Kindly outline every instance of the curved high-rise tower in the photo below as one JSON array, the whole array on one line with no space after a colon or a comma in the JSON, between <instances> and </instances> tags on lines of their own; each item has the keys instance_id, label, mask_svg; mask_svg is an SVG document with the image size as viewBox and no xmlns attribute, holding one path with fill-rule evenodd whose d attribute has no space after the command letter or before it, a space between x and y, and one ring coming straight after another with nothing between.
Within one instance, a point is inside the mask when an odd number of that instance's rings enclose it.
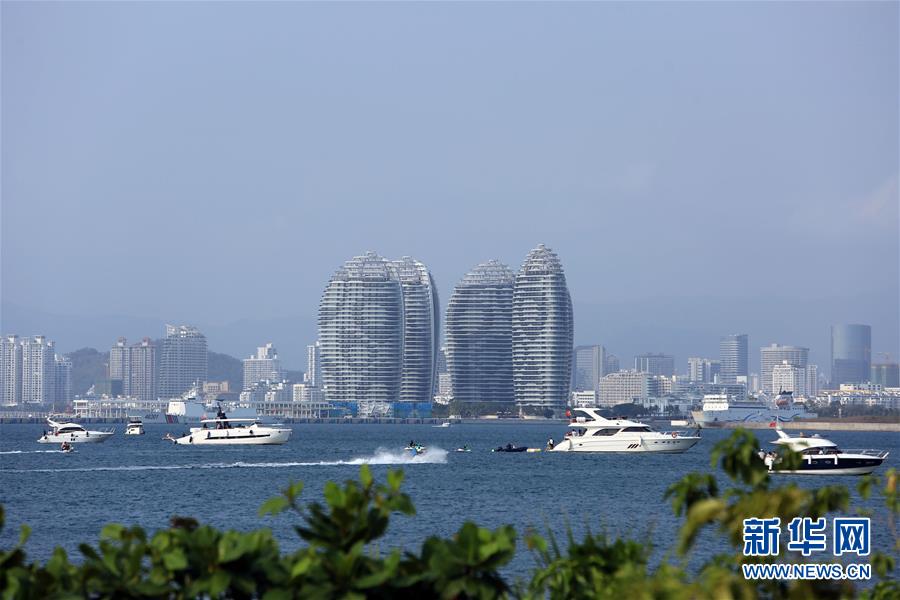
<instances>
[{"instance_id":1,"label":"curved high-rise tower","mask_svg":"<svg viewBox=\"0 0 900 600\"><path fill-rule=\"evenodd\" d=\"M390 262L371 251L364 255L353 258L335 272L324 292L319 309L319 332L322 384L328 399L337 402L379 401L393 402L399 399L401 364L403 313L402 291Z\"/></svg>"},{"instance_id":2,"label":"curved high-rise tower","mask_svg":"<svg viewBox=\"0 0 900 600\"><path fill-rule=\"evenodd\" d=\"M515 280L512 316L512 345L515 398L519 408L539 408L564 409L567 403L571 378L574 321L572 303L561 264L556 254L542 244L528 254Z\"/></svg>"},{"instance_id":3,"label":"curved high-rise tower","mask_svg":"<svg viewBox=\"0 0 900 600\"><path fill-rule=\"evenodd\" d=\"M513 383L512 339L512 316L514 276L509 267L494 260L478 265L457 284L448 303L446 322L445 348L454 401L467 403L482 402L513 403L515 399Z\"/></svg>"},{"instance_id":4,"label":"curved high-rise tower","mask_svg":"<svg viewBox=\"0 0 900 600\"><path fill-rule=\"evenodd\" d=\"M431 402L434 393L438 346L438 320L437 293L431 276L424 264L407 257L393 263L371 251L350 260L333 275L322 297L319 310L319 342L322 386L328 399L334 402Z\"/></svg>"},{"instance_id":5,"label":"curved high-rise tower","mask_svg":"<svg viewBox=\"0 0 900 600\"><path fill-rule=\"evenodd\" d=\"M400 384L399 401L404 402L431 402L435 393L437 359L439 348L439 320L437 291L430 273L424 264L409 257L404 257L392 265L401 286L403 302L403 316L402 374Z\"/></svg>"}]
</instances>

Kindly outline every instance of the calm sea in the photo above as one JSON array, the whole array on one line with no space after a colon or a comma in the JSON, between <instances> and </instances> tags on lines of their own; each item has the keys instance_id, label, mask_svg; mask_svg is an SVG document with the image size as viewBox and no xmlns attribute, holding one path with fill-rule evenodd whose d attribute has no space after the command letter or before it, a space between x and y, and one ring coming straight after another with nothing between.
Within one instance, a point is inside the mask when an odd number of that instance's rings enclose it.
<instances>
[{"instance_id":1,"label":"calm sea","mask_svg":"<svg viewBox=\"0 0 900 600\"><path fill-rule=\"evenodd\" d=\"M7 523L0 537L0 546L9 547L17 538L20 524L27 523L34 529L26 548L31 557L46 558L60 544L76 559L79 541L95 542L103 523L138 524L150 530L166 526L173 515L193 516L218 527L245 530L270 526L286 551L301 544L291 528L293 516L258 518L257 508L291 481L303 480L305 499L320 499L324 482L357 477L360 462L371 463L376 476L383 478L386 469L402 467L406 475L404 490L411 496L419 513L413 517L396 516L381 547L418 548L428 535L450 536L467 519L489 528L511 523L522 533L530 527L563 535L569 525L578 537L588 530L651 539L663 551L673 545L679 523L662 497L667 487L689 471L709 471L709 451L728 431L703 430L703 441L683 455L622 454L596 455L547 453L523 454L490 453L491 448L509 443L542 448L549 437L560 440L566 427L558 423L459 424L446 429L422 425L295 425L291 441L283 446L212 448L176 446L161 439L166 432L181 433L185 426L148 425L144 436L123 436L124 426L117 426L117 434L104 444L77 445L78 452L67 456L37 442L42 425L0 425L0 502L6 507ZM843 447L890 449L891 455L881 471L898 464L900 436L894 433L836 432L827 436ZM889 551L891 541L884 525L887 515L880 502L861 500L853 489L852 506L874 510L873 545ZM841 483L854 487L857 477L790 477L805 487ZM509 572L521 576L534 564L522 543ZM706 535L700 542L695 561L722 549L715 535ZM401 450L411 439L430 447L425 456L410 460ZM757 437L765 443L775 438L770 431L757 431ZM465 443L474 450L470 453L453 452Z\"/></svg>"}]
</instances>

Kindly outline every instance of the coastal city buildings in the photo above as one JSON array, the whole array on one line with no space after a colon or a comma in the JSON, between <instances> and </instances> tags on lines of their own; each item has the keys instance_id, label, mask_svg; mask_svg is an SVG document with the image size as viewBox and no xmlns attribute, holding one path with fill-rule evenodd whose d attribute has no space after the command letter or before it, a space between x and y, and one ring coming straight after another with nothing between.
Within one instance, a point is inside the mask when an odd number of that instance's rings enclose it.
<instances>
[{"instance_id":1,"label":"coastal city buildings","mask_svg":"<svg viewBox=\"0 0 900 600\"><path fill-rule=\"evenodd\" d=\"M0 340L0 406L16 406L22 401L22 345L17 335L5 335Z\"/></svg>"},{"instance_id":2,"label":"coastal city buildings","mask_svg":"<svg viewBox=\"0 0 900 600\"><path fill-rule=\"evenodd\" d=\"M435 395L437 384L438 355L440 346L440 328L439 305L436 287L430 273L424 264L409 257L403 257L399 261L392 262L392 270L399 281L401 289L403 322L402 335L401 379L399 401L403 403L430 403Z\"/></svg>"},{"instance_id":3,"label":"coastal city buildings","mask_svg":"<svg viewBox=\"0 0 900 600\"><path fill-rule=\"evenodd\" d=\"M247 389L258 382L267 380L272 381L279 381L283 379L283 372L277 352L272 343L268 343L263 346L257 348L256 354L242 361L243 367L243 382L242 389Z\"/></svg>"},{"instance_id":4,"label":"coastal city buildings","mask_svg":"<svg viewBox=\"0 0 900 600\"><path fill-rule=\"evenodd\" d=\"M512 311L515 276L507 266L494 259L475 267L456 285L448 303L445 327L445 350L450 389L441 389L441 395L450 392L455 401L465 403L495 403L510 405L515 401L513 378Z\"/></svg>"},{"instance_id":5,"label":"coastal city buildings","mask_svg":"<svg viewBox=\"0 0 900 600\"><path fill-rule=\"evenodd\" d=\"M394 263L371 252L346 262L332 277L321 299L319 310L319 338L322 386L329 401L357 405L362 401L394 404L400 398L406 403L431 403L434 394L436 377L438 311L437 296L430 274L423 264L408 257Z\"/></svg>"},{"instance_id":6,"label":"coastal city buildings","mask_svg":"<svg viewBox=\"0 0 900 600\"><path fill-rule=\"evenodd\" d=\"M321 387L321 372L320 345L318 341L306 347L307 353L307 368L304 374L304 382L310 386L315 387Z\"/></svg>"},{"instance_id":7,"label":"coastal city buildings","mask_svg":"<svg viewBox=\"0 0 900 600\"><path fill-rule=\"evenodd\" d=\"M598 392L600 379L606 374L605 370L607 357L605 348L601 345L577 346L574 351L573 362L573 375L572 390L577 392L586 391Z\"/></svg>"},{"instance_id":8,"label":"coastal city buildings","mask_svg":"<svg viewBox=\"0 0 900 600\"><path fill-rule=\"evenodd\" d=\"M515 279L513 295L512 326L513 377L516 402L520 409L564 410L569 398L571 379L574 319L571 299L562 266L556 254L542 244L529 253Z\"/></svg>"},{"instance_id":9,"label":"coastal city buildings","mask_svg":"<svg viewBox=\"0 0 900 600\"><path fill-rule=\"evenodd\" d=\"M607 353L605 362L605 366L604 373L606 374L618 372L620 369L620 362L617 356L611 353Z\"/></svg>"},{"instance_id":10,"label":"coastal city buildings","mask_svg":"<svg viewBox=\"0 0 900 600\"><path fill-rule=\"evenodd\" d=\"M761 367L761 391L771 394L778 394L781 390L774 385L773 376L773 370L776 366L786 363L791 366L803 369L807 366L809 348L786 345L772 344L760 349Z\"/></svg>"},{"instance_id":11,"label":"coastal city buildings","mask_svg":"<svg viewBox=\"0 0 900 600\"><path fill-rule=\"evenodd\" d=\"M55 396L55 391L54 387L56 378L54 343L44 336L40 335L32 338L26 338L22 340L22 394L20 404L41 404L54 402Z\"/></svg>"},{"instance_id":12,"label":"coastal city buildings","mask_svg":"<svg viewBox=\"0 0 900 600\"><path fill-rule=\"evenodd\" d=\"M196 327L185 325L166 325L166 336L162 342L161 354L159 367L160 371L159 390L160 395L165 398L179 397L195 385L207 380L208 366L207 339Z\"/></svg>"},{"instance_id":13,"label":"coastal city buildings","mask_svg":"<svg viewBox=\"0 0 900 600\"><path fill-rule=\"evenodd\" d=\"M108 370L108 378L112 381L118 381L124 386L130 372L130 351L125 337L120 337L115 344L109 351Z\"/></svg>"},{"instance_id":14,"label":"coastal city buildings","mask_svg":"<svg viewBox=\"0 0 900 600\"><path fill-rule=\"evenodd\" d=\"M128 348L128 370L124 394L145 402L158 400L158 382L159 372L157 344L148 337L144 337L142 341L133 345Z\"/></svg>"},{"instance_id":15,"label":"coastal city buildings","mask_svg":"<svg viewBox=\"0 0 900 600\"><path fill-rule=\"evenodd\" d=\"M900 364L896 363L879 363L871 365L870 374L870 381L874 384L880 385L885 388L900 388Z\"/></svg>"},{"instance_id":16,"label":"coastal city buildings","mask_svg":"<svg viewBox=\"0 0 900 600\"><path fill-rule=\"evenodd\" d=\"M675 372L675 361L673 356L664 354L645 353L634 357L634 370L644 372L654 375L659 375L669 377L673 376Z\"/></svg>"},{"instance_id":17,"label":"coastal city buildings","mask_svg":"<svg viewBox=\"0 0 900 600\"><path fill-rule=\"evenodd\" d=\"M72 361L67 357L62 355L56 354L54 358L55 366L54 377L55 375L53 405L61 409L67 406L73 400L72 385Z\"/></svg>"},{"instance_id":18,"label":"coastal city buildings","mask_svg":"<svg viewBox=\"0 0 900 600\"><path fill-rule=\"evenodd\" d=\"M653 377L650 373L634 370L625 370L605 375L600 382L600 388L597 398L597 405L601 407L611 407L619 404L632 403L645 404L651 394L651 381Z\"/></svg>"},{"instance_id":19,"label":"coastal city buildings","mask_svg":"<svg viewBox=\"0 0 900 600\"><path fill-rule=\"evenodd\" d=\"M862 383L868 381L870 377L871 359L871 329L870 325L852 324L831 326L831 387L836 388L845 383Z\"/></svg>"},{"instance_id":20,"label":"coastal city buildings","mask_svg":"<svg viewBox=\"0 0 900 600\"><path fill-rule=\"evenodd\" d=\"M689 381L703 383L712 383L720 380L721 368L721 361L698 357L690 357L688 360L688 369Z\"/></svg>"},{"instance_id":21,"label":"coastal city buildings","mask_svg":"<svg viewBox=\"0 0 900 600\"><path fill-rule=\"evenodd\" d=\"M734 383L738 381L738 377L747 377L749 374L749 336L746 334L733 334L725 336L720 339L720 378L723 383Z\"/></svg>"}]
</instances>

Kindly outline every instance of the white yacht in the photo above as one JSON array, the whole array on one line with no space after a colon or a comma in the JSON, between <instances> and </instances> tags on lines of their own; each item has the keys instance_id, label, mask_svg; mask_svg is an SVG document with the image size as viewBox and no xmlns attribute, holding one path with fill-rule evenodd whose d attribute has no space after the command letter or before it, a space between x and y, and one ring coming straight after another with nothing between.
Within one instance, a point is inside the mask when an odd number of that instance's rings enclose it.
<instances>
[{"instance_id":1,"label":"white yacht","mask_svg":"<svg viewBox=\"0 0 900 600\"><path fill-rule=\"evenodd\" d=\"M143 426L143 422L141 417L129 417L126 427L125 431L125 435L143 435L145 432Z\"/></svg>"},{"instance_id":2,"label":"white yacht","mask_svg":"<svg viewBox=\"0 0 900 600\"><path fill-rule=\"evenodd\" d=\"M49 432L45 431L41 437L37 440L39 443L60 444L64 442L73 443L100 443L105 441L114 434L114 429L99 431L90 431L86 429L80 424L72 422L61 422L55 421L52 417L48 417L47 420L51 428Z\"/></svg>"},{"instance_id":3,"label":"white yacht","mask_svg":"<svg viewBox=\"0 0 900 600\"><path fill-rule=\"evenodd\" d=\"M771 443L783 448L788 448L801 455L801 461L797 470L779 469L780 459L775 452L767 453L759 452L770 472L781 473L831 475L862 475L869 474L882 464L890 453L886 451L863 449L855 449L841 450L835 443L816 434L809 436L801 435L792 437L777 428L778 439Z\"/></svg>"},{"instance_id":4,"label":"white yacht","mask_svg":"<svg viewBox=\"0 0 900 600\"><path fill-rule=\"evenodd\" d=\"M659 432L642 423L625 419L605 419L593 408L576 408L564 440L549 449L555 452L640 452L681 453L698 443L701 438L697 435L679 431Z\"/></svg>"},{"instance_id":5,"label":"white yacht","mask_svg":"<svg viewBox=\"0 0 900 600\"><path fill-rule=\"evenodd\" d=\"M257 418L228 418L224 412L220 409L215 419L204 419L200 421L200 427L192 427L189 432L181 437L176 438L167 433L166 438L176 444L185 445L269 445L285 444L290 438L293 431L289 428L263 424Z\"/></svg>"}]
</instances>

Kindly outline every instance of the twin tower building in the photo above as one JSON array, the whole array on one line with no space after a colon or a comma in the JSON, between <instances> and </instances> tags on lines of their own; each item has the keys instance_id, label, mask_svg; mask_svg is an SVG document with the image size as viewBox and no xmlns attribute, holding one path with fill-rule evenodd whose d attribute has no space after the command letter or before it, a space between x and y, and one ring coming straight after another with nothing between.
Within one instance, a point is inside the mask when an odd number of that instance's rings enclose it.
<instances>
[{"instance_id":1,"label":"twin tower building","mask_svg":"<svg viewBox=\"0 0 900 600\"><path fill-rule=\"evenodd\" d=\"M466 403L497 403L497 408L516 406L525 411L557 410L565 407L570 389L574 322L572 304L561 263L553 251L541 245L529 253L518 274L494 260L478 265L457 284L448 304L445 327L445 354L454 400ZM386 402L430 403L436 392L440 346L440 314L437 290L427 267L409 256L393 262L370 252L347 261L332 277L322 297L319 312L319 336L322 385L330 403Z\"/></svg>"}]
</instances>

